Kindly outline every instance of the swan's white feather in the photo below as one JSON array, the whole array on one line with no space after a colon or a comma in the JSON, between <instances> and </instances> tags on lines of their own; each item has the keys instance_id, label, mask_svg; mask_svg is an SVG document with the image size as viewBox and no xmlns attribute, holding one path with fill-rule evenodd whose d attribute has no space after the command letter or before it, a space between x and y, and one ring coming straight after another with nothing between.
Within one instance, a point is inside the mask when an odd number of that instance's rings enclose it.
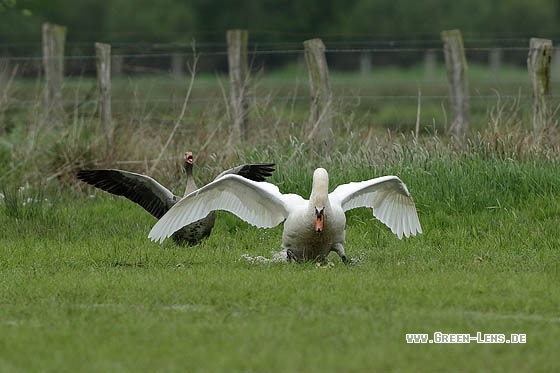
<instances>
[{"instance_id":1,"label":"swan's white feather","mask_svg":"<svg viewBox=\"0 0 560 373\"><path fill-rule=\"evenodd\" d=\"M341 206L344 211L359 207L368 207L373 209L373 215L379 220L389 227L393 233L401 240L403 235L407 237L421 233L422 231L414 203L405 184L397 176L385 176L365 181L348 183L338 186L334 191L329 194L330 201L337 201Z\"/></svg>"},{"instance_id":2,"label":"swan's white feather","mask_svg":"<svg viewBox=\"0 0 560 373\"><path fill-rule=\"evenodd\" d=\"M229 211L248 223L261 228L268 228L276 226L286 219L291 208L297 205L305 204L305 200L300 196L292 194L283 195L275 185L264 182L255 182L234 174L228 174L191 193L180 200L160 219L150 232L149 236L152 240L161 242L182 227L205 217L210 211L219 210Z\"/></svg>"}]
</instances>

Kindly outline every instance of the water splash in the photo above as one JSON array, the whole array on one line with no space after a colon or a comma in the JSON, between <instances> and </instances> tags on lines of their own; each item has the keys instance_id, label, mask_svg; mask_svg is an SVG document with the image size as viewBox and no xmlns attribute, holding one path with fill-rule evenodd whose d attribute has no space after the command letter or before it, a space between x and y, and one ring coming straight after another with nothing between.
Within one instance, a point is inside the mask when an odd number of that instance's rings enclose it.
<instances>
[{"instance_id":1,"label":"water splash","mask_svg":"<svg viewBox=\"0 0 560 373\"><path fill-rule=\"evenodd\" d=\"M271 250L272 258L267 258L263 256L251 256L248 254L242 254L239 260L246 260L252 264L259 264L276 263L287 262L288 260L287 254L285 250L277 251Z\"/></svg>"}]
</instances>

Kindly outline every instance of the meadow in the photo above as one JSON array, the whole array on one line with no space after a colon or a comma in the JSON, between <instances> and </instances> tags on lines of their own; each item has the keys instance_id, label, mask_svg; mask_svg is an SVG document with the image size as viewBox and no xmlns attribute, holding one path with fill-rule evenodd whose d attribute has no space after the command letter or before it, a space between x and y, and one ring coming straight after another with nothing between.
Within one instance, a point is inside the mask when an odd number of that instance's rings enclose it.
<instances>
[{"instance_id":1,"label":"meadow","mask_svg":"<svg viewBox=\"0 0 560 373\"><path fill-rule=\"evenodd\" d=\"M227 146L227 111L214 102L192 106L168 147L164 149L178 109L173 104L164 109L140 97L127 112L115 109L117 147L114 154L106 155L100 125L90 109L71 103L66 125L54 129L41 119L39 104L22 111L16 104L3 108L0 178L0 371L345 371L554 371L560 368L556 354L560 332L560 156L555 125L545 134L534 135L513 98L504 104L490 103L466 142L460 146L447 137L443 118L435 127L428 110L423 110L421 135L417 138L410 130L416 121L416 101L409 117L393 103L383 109L406 116L400 129L382 125L375 113L341 102L337 112L334 144L328 149L318 149L306 140L305 108L276 98L252 110L250 119L260 124L244 147ZM392 174L399 176L407 185L415 201L424 233L416 237L399 240L365 208L348 212L346 254L357 262L346 266L333 253L330 265L248 262L242 255L271 257L280 247L282 227L266 230L253 228L231 214L220 212L212 235L199 246L183 248L166 241L162 246L146 238L156 220L134 204L78 183L73 175L81 167L116 167L147 173L160 155L153 177L181 194L185 181L179 170L180 156L187 149L195 153L197 183L207 183L223 169L245 162L275 162L278 168L270 180L283 191L309 195L313 168L324 166L331 175L331 189L338 184ZM471 333L526 334L526 344L407 344L406 333ZM155 92L144 83L129 80L133 93ZM23 96L34 90L19 82L10 89ZM285 96L278 90L269 90L271 99ZM84 80L76 81L74 87L84 87ZM81 91L70 88L78 97L83 100Z\"/></svg>"}]
</instances>

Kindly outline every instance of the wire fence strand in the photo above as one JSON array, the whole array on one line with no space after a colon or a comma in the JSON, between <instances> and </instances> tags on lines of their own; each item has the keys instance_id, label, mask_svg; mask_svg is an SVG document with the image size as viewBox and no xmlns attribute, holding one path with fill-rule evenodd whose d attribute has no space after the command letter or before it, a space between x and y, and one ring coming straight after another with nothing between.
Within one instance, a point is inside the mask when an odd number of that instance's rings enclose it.
<instances>
[{"instance_id":1,"label":"wire fence strand","mask_svg":"<svg viewBox=\"0 0 560 373\"><path fill-rule=\"evenodd\" d=\"M380 54L419 53L435 52L439 53L443 53L443 47L417 48L402 47L388 48L382 48L365 47L361 48L327 48L325 52L328 54L349 54L376 53ZM175 56L188 57L193 57L196 53L190 52L161 52L139 53L117 53L112 54L115 57L133 59L170 58ZM262 50L254 49L249 49L248 54L254 56L304 54L304 48L292 48L290 49L266 49ZM518 52L529 53L531 49L528 47L467 47L464 49L466 53L481 52ZM1 56L0 60L16 62L37 61L42 61L47 57L36 55L32 56ZM66 55L63 60L95 60L96 55ZM227 50L222 51L197 51L196 55L203 56L227 56ZM560 51L560 47L552 47L553 51Z\"/></svg>"}]
</instances>

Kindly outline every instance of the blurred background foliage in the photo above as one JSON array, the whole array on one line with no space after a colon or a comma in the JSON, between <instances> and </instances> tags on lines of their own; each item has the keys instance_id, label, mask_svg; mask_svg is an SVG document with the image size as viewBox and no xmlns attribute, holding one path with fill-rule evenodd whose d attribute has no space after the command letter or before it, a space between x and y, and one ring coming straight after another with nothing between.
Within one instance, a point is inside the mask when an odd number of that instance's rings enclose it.
<instances>
[{"instance_id":1,"label":"blurred background foliage","mask_svg":"<svg viewBox=\"0 0 560 373\"><path fill-rule=\"evenodd\" d=\"M10 50L10 43L37 42L40 38L40 23L51 22L65 25L69 28L68 42L88 42L94 40L112 43L121 42L189 42L194 38L199 42L224 42L224 31L231 28L248 28L251 32L251 39L262 43L271 42L300 42L305 36L345 40L384 39L439 39L439 31L458 27L467 36L489 39L528 37L537 35L553 39L560 34L560 0L477 0L450 2L437 0L416 1L412 0L373 1L369 0L306 0L290 1L268 0L239 0L235 1L179 0L113 0L109 1L87 0L0 0L0 42L5 44L3 50Z\"/></svg>"}]
</instances>

